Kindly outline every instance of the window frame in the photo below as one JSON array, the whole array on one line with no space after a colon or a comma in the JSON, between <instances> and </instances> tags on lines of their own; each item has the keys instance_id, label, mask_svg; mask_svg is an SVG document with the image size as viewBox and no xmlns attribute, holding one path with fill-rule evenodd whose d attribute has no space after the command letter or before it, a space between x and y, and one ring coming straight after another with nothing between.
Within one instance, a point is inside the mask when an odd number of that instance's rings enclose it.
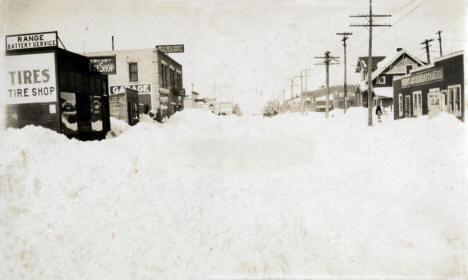
<instances>
[{"instance_id":1,"label":"window frame","mask_svg":"<svg viewBox=\"0 0 468 280\"><path fill-rule=\"evenodd\" d=\"M136 62L130 62L128 63L129 71L129 82L138 82L138 63ZM134 64L135 68L136 71L134 71L133 72L132 67ZM134 79L132 79L132 74L136 76L136 78Z\"/></svg>"},{"instance_id":2,"label":"window frame","mask_svg":"<svg viewBox=\"0 0 468 280\"><path fill-rule=\"evenodd\" d=\"M386 77L384 76L379 76L377 80L377 84L381 85L385 85L386 83ZM383 82L382 80L383 78Z\"/></svg>"},{"instance_id":3,"label":"window frame","mask_svg":"<svg viewBox=\"0 0 468 280\"><path fill-rule=\"evenodd\" d=\"M405 67L406 74L410 74L413 69L413 65L411 64L406 64ZM412 67L411 68L411 69L408 70L408 66Z\"/></svg>"},{"instance_id":4,"label":"window frame","mask_svg":"<svg viewBox=\"0 0 468 280\"><path fill-rule=\"evenodd\" d=\"M399 108L398 106L399 112L399 117L402 117L404 112L403 113L404 109L403 99L403 95L404 94L400 93L398 95L398 99L399 105L398 103Z\"/></svg>"},{"instance_id":5,"label":"window frame","mask_svg":"<svg viewBox=\"0 0 468 280\"><path fill-rule=\"evenodd\" d=\"M458 92L458 101L457 103L457 98L454 90L453 93L453 100L449 100L449 108L452 101L453 105L453 111L452 109L450 113L451 113L458 117L461 117L462 109L461 98L462 100L461 88L461 84L458 84L454 85L449 85L447 89L449 94L448 94L450 97L450 92L451 88L452 90L457 88L458 89L457 94ZM457 106L458 104L458 108L457 110Z\"/></svg>"},{"instance_id":6,"label":"window frame","mask_svg":"<svg viewBox=\"0 0 468 280\"><path fill-rule=\"evenodd\" d=\"M412 92L413 102L413 116L417 117L422 115L422 91L420 90L416 91L414 91ZM419 96L419 98L414 98L417 96ZM417 106L419 105L419 102L421 106ZM417 109L419 110L416 110Z\"/></svg>"}]
</instances>

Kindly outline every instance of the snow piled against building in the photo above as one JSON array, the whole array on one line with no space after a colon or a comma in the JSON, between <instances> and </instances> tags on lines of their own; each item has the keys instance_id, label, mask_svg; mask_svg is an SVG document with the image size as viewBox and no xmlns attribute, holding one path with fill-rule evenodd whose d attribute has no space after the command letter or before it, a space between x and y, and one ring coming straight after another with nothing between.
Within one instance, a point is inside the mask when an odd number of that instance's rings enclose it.
<instances>
[{"instance_id":1,"label":"snow piled against building","mask_svg":"<svg viewBox=\"0 0 468 280\"><path fill-rule=\"evenodd\" d=\"M426 117L393 121L386 115L382 124L367 128L367 109L353 108L344 115L340 110L331 111L331 119L324 119L323 114L285 114L273 118L218 116L198 110L186 110L176 115L163 125L146 121L132 127L113 125L120 136L97 142L80 142L43 128L31 126L3 131L0 136L0 274L5 279L140 279L291 278L462 278L467 276L467 235L466 126L447 113L430 120Z\"/></svg>"}]
</instances>

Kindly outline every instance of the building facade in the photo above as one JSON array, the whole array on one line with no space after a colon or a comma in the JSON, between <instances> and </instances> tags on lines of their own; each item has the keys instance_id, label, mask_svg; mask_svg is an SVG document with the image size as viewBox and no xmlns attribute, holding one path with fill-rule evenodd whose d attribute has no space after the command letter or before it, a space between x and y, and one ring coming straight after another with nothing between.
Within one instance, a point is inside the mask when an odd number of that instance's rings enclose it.
<instances>
[{"instance_id":1,"label":"building facade","mask_svg":"<svg viewBox=\"0 0 468 280\"><path fill-rule=\"evenodd\" d=\"M140 113L146 113L153 112L156 116L156 112L162 118L169 117L177 111L183 110L185 93L183 86L182 65L164 53L154 48L146 49L119 50L87 53L90 58L96 57L115 56L115 73L109 73L109 94L116 94L123 93L127 87L138 91L139 109Z\"/></svg>"},{"instance_id":2,"label":"building facade","mask_svg":"<svg viewBox=\"0 0 468 280\"><path fill-rule=\"evenodd\" d=\"M377 57L373 57L373 71L372 75L373 97L373 101L374 105L379 105L383 107L389 107L393 106L393 80L409 73L418 67L425 65L424 62L419 59L407 51L401 48L397 48L397 52L395 56L386 58L381 56ZM355 71L361 73L361 81L358 85L356 92L357 103L364 107L367 107L368 99L368 90L367 73L362 62L368 57L359 58L357 70ZM380 61L382 66L378 67ZM377 61L374 63L374 58Z\"/></svg>"},{"instance_id":3,"label":"building facade","mask_svg":"<svg viewBox=\"0 0 468 280\"><path fill-rule=\"evenodd\" d=\"M454 115L459 119L464 121L464 64L463 62L464 52L460 51L452 54L437 58L429 65L415 69L409 74L395 80L393 84L394 94L394 119L417 117L428 114L432 116L436 115L441 112L447 112Z\"/></svg>"},{"instance_id":4,"label":"building facade","mask_svg":"<svg viewBox=\"0 0 468 280\"><path fill-rule=\"evenodd\" d=\"M6 121L7 127L21 128L27 125L38 125L58 132L67 136L83 140L103 139L110 129L108 89L108 81L107 76L91 71L89 58L63 49L58 47L58 37L57 32L38 33L11 35L6 36L7 45L4 69L8 75L5 81L6 95ZM17 44L22 41L29 41L30 44ZM48 45L45 47L33 47L39 45Z\"/></svg>"}]
</instances>

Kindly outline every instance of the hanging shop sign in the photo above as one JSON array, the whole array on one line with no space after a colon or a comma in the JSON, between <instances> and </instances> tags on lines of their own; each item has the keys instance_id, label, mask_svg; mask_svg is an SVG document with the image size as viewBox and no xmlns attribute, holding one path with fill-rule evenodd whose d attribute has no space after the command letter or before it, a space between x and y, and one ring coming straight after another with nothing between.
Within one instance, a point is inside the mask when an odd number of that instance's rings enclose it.
<instances>
[{"instance_id":1,"label":"hanging shop sign","mask_svg":"<svg viewBox=\"0 0 468 280\"><path fill-rule=\"evenodd\" d=\"M96 72L104 74L116 74L116 57L114 56L100 56L98 57L90 57L90 71L92 72Z\"/></svg>"},{"instance_id":2,"label":"hanging shop sign","mask_svg":"<svg viewBox=\"0 0 468 280\"><path fill-rule=\"evenodd\" d=\"M41 54L33 54L23 55L5 56L5 62L6 104L12 104L38 103L47 102L57 102L57 97L55 63L54 53L43 53Z\"/></svg>"},{"instance_id":3,"label":"hanging shop sign","mask_svg":"<svg viewBox=\"0 0 468 280\"><path fill-rule=\"evenodd\" d=\"M134 89L134 90L138 91L138 94L147 94L151 93L151 84L136 84L132 85L124 85L114 86L110 86L110 94L118 94L125 93L125 89L128 88Z\"/></svg>"},{"instance_id":4,"label":"hanging shop sign","mask_svg":"<svg viewBox=\"0 0 468 280\"><path fill-rule=\"evenodd\" d=\"M439 68L434 68L427 71L422 72L414 74L408 77L402 78L401 82L402 86L402 87L406 87L414 85L425 84L425 83L441 81L443 80L443 68L441 67L437 67Z\"/></svg>"},{"instance_id":5,"label":"hanging shop sign","mask_svg":"<svg viewBox=\"0 0 468 280\"><path fill-rule=\"evenodd\" d=\"M6 52L26 49L34 49L43 48L58 47L58 38L57 33L55 30L54 32L32 33L27 34L11 35L7 35L5 40L6 48Z\"/></svg>"},{"instance_id":6,"label":"hanging shop sign","mask_svg":"<svg viewBox=\"0 0 468 280\"><path fill-rule=\"evenodd\" d=\"M156 49L159 50L164 53L183 53L184 51L184 45L182 44L178 44L180 45L158 45L157 44Z\"/></svg>"}]
</instances>

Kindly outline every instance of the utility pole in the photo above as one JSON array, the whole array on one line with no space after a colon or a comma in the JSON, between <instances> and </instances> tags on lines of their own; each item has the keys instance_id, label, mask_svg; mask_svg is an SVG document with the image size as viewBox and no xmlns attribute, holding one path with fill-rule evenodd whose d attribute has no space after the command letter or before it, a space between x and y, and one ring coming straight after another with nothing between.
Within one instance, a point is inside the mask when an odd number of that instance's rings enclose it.
<instances>
[{"instance_id":1,"label":"utility pole","mask_svg":"<svg viewBox=\"0 0 468 280\"><path fill-rule=\"evenodd\" d=\"M301 103L301 113L302 115L304 114L304 110L303 106L304 108L303 94L304 90L303 85L303 79L304 75L303 74L303 70L301 70L300 75L301 76L297 76L295 77L300 77L301 79L301 89L300 93Z\"/></svg>"},{"instance_id":2,"label":"utility pole","mask_svg":"<svg viewBox=\"0 0 468 280\"><path fill-rule=\"evenodd\" d=\"M311 76L309 76L309 71L312 69L308 68L306 69L304 69L304 79L305 77L304 91L307 91L307 78Z\"/></svg>"},{"instance_id":3,"label":"utility pole","mask_svg":"<svg viewBox=\"0 0 468 280\"><path fill-rule=\"evenodd\" d=\"M365 15L352 15L349 17L363 17L368 18L368 23L364 24L350 24L351 27L369 27L369 50L367 67L368 77L368 126L372 126L372 107L373 103L372 92L373 94L372 87L372 33L373 27L379 27L392 26L389 24L374 24L373 19L375 17L391 17L391 15L385 14L377 15L372 13L372 0L369 0L369 14Z\"/></svg>"},{"instance_id":4,"label":"utility pole","mask_svg":"<svg viewBox=\"0 0 468 280\"><path fill-rule=\"evenodd\" d=\"M291 96L291 100L292 102L293 98L295 98L293 91L294 91L293 87L297 85L295 84L294 83L294 79L291 79L291 93L290 91Z\"/></svg>"},{"instance_id":5,"label":"utility pole","mask_svg":"<svg viewBox=\"0 0 468 280\"><path fill-rule=\"evenodd\" d=\"M305 95L307 91L307 79L309 76L308 72L310 71L310 68L308 68L303 70L304 72L304 90L302 94L303 95ZM306 96L303 96L302 103L302 107L303 107L302 111L304 111L304 99L307 99ZM307 108L306 114L308 115L309 108L308 107L308 103L305 104L307 104L306 108Z\"/></svg>"},{"instance_id":6,"label":"utility pole","mask_svg":"<svg viewBox=\"0 0 468 280\"><path fill-rule=\"evenodd\" d=\"M216 99L216 85L214 81L213 86L213 91L214 99ZM216 103L216 100L215 101Z\"/></svg>"},{"instance_id":7,"label":"utility pole","mask_svg":"<svg viewBox=\"0 0 468 280\"><path fill-rule=\"evenodd\" d=\"M435 33L438 34L439 47L440 51L440 56L444 55L442 53L442 42L441 35L442 31L440 30L437 32Z\"/></svg>"},{"instance_id":8,"label":"utility pole","mask_svg":"<svg viewBox=\"0 0 468 280\"><path fill-rule=\"evenodd\" d=\"M112 51L114 51L114 38L113 34L111 38L112 42Z\"/></svg>"},{"instance_id":9,"label":"utility pole","mask_svg":"<svg viewBox=\"0 0 468 280\"><path fill-rule=\"evenodd\" d=\"M328 118L329 114L329 96L330 92L329 85L329 65L339 64L337 63L331 63L331 60L337 60L338 57L330 56L330 51L326 51L324 57L316 57L314 58L320 59L324 59L324 62L315 65L325 65L326 67L326 85L327 91L326 100L325 117Z\"/></svg>"},{"instance_id":10,"label":"utility pole","mask_svg":"<svg viewBox=\"0 0 468 280\"><path fill-rule=\"evenodd\" d=\"M342 38L344 49L344 113L346 113L347 107L347 70L346 49L346 40L349 39L348 35L352 35L352 33L350 32L344 32L340 33L336 33L336 35L341 35L344 37Z\"/></svg>"},{"instance_id":11,"label":"utility pole","mask_svg":"<svg viewBox=\"0 0 468 280\"><path fill-rule=\"evenodd\" d=\"M427 39L420 44L424 45L426 46L422 48L425 49L426 49L427 59L427 63L430 64L430 52L429 47L430 47L429 43L433 41L435 39Z\"/></svg>"},{"instance_id":12,"label":"utility pole","mask_svg":"<svg viewBox=\"0 0 468 280\"><path fill-rule=\"evenodd\" d=\"M284 112L285 106L285 102L284 98L285 94L285 90L283 88L282 91L282 109Z\"/></svg>"}]
</instances>

